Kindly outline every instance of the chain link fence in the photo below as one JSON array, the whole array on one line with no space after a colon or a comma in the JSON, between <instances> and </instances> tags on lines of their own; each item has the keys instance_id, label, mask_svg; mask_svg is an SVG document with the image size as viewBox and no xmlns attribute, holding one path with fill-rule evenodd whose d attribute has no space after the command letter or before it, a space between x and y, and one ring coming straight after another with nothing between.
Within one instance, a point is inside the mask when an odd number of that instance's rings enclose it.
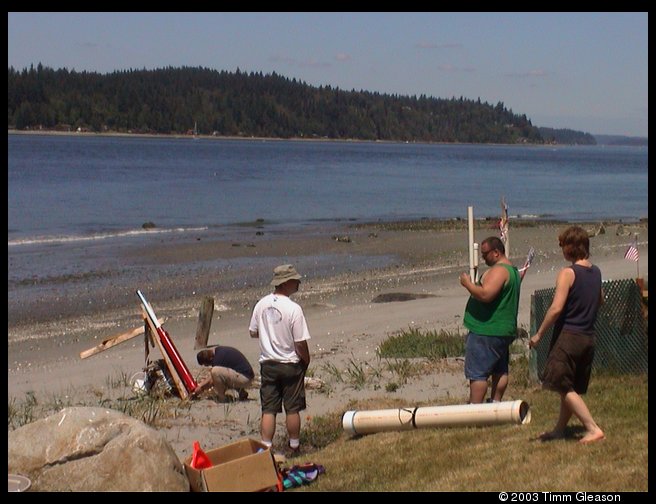
<instances>
[{"instance_id":1,"label":"chain link fence","mask_svg":"<svg viewBox=\"0 0 656 504\"><path fill-rule=\"evenodd\" d=\"M605 301L599 310L595 325L596 337L596 345L593 369L602 369L622 373L648 373L648 350L646 308L643 303L641 290L633 279L620 280L603 282ZM530 323L531 335L536 332L543 320L555 294L555 287L538 290L531 296L531 306ZM529 371L531 380L538 381L544 369L553 333L553 325L543 337L530 356Z\"/></svg>"}]
</instances>

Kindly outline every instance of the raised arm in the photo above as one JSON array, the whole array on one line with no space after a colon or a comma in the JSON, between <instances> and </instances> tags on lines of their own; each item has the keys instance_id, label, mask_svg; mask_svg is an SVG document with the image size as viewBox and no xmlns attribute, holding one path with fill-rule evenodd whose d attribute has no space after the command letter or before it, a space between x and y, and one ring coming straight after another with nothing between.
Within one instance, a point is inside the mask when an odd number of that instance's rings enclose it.
<instances>
[{"instance_id":1,"label":"raised arm","mask_svg":"<svg viewBox=\"0 0 656 504\"><path fill-rule=\"evenodd\" d=\"M469 292L473 297L479 301L487 303L491 302L497 298L509 276L506 268L499 266L494 266L484 274L479 285L472 282L468 274L463 272L460 276L460 282Z\"/></svg>"}]
</instances>

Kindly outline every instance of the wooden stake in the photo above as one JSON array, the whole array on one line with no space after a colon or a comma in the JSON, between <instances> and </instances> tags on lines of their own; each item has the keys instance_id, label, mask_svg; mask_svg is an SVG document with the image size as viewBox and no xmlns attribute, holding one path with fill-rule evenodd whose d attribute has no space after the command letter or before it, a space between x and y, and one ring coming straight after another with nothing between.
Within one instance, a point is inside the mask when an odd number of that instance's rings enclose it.
<instances>
[{"instance_id":1,"label":"wooden stake","mask_svg":"<svg viewBox=\"0 0 656 504\"><path fill-rule=\"evenodd\" d=\"M204 298L199 311L199 316L195 340L194 350L207 347L207 346L214 308L214 298L209 296Z\"/></svg>"}]
</instances>

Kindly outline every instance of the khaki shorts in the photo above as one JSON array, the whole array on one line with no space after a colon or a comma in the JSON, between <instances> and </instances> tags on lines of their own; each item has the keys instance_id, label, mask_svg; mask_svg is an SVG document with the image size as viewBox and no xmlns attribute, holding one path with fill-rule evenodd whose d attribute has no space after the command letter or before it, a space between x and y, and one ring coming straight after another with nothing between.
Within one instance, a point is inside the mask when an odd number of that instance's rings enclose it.
<instances>
[{"instance_id":1,"label":"khaki shorts","mask_svg":"<svg viewBox=\"0 0 656 504\"><path fill-rule=\"evenodd\" d=\"M248 388L252 383L252 379L250 379L244 375L230 368L219 366L213 366L211 369L211 374L215 390L216 390L220 398L225 397L225 389L234 389L239 390Z\"/></svg>"},{"instance_id":2,"label":"khaki shorts","mask_svg":"<svg viewBox=\"0 0 656 504\"><path fill-rule=\"evenodd\" d=\"M261 385L260 392L262 413L274 414L282 412L283 403L286 413L294 413L306 409L306 403L304 382L305 372L300 363L281 363L273 361L266 361L261 363Z\"/></svg>"}]
</instances>

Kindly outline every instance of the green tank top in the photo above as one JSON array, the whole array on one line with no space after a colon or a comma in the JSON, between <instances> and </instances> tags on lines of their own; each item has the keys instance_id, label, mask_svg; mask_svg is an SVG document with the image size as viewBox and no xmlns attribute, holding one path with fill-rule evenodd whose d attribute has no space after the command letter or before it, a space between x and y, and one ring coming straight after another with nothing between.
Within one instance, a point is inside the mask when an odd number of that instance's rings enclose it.
<instances>
[{"instance_id":1,"label":"green tank top","mask_svg":"<svg viewBox=\"0 0 656 504\"><path fill-rule=\"evenodd\" d=\"M508 270L509 279L502 289L500 294L493 302L487 303L476 300L472 295L469 299L465 309L464 322L465 327L474 333L487 336L516 337L517 321L520 291L520 279L518 270L513 265L499 264Z\"/></svg>"}]
</instances>

